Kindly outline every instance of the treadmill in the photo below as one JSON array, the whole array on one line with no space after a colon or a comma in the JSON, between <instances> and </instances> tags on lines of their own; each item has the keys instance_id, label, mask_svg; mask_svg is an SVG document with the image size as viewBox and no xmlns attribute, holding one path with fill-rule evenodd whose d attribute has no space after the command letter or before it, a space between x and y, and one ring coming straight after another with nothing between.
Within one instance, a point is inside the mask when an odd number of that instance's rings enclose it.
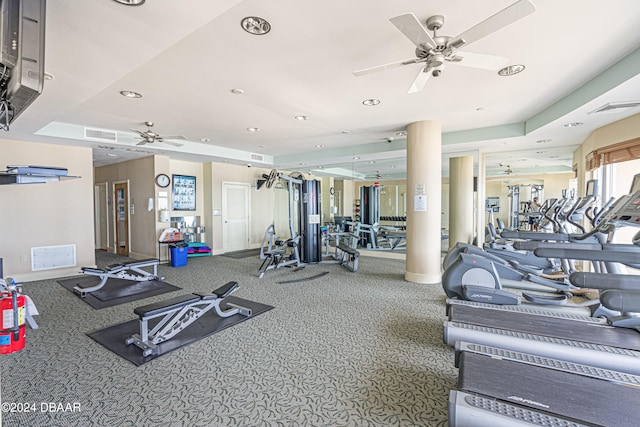
<instances>
[{"instance_id":1,"label":"treadmill","mask_svg":"<svg viewBox=\"0 0 640 427\"><path fill-rule=\"evenodd\" d=\"M615 287L622 282L618 289L606 290L601 293L601 302L609 306L614 315L606 323L599 321L590 322L584 317L569 318L564 315L550 312L544 313L518 312L519 306L506 310L499 306L491 307L449 301L448 308L449 321L444 323L444 342L452 346L458 341L474 342L517 351L529 352L537 355L553 357L577 363L587 364L606 369L612 369L640 375L640 333L634 328L640 326L640 318L636 315L640 310L639 276L591 273L575 273L584 283L589 282L590 274L599 274L598 280L603 281L603 288ZM640 227L640 191L636 191L622 207L611 213L607 225L612 233L619 222ZM595 251L598 256L629 262L632 266L640 265L640 232L632 245L626 245L629 251ZM594 251L545 248L535 250L545 254L555 251L562 251L565 256L575 256L577 251L584 253L584 257L593 256ZM626 315L625 311L634 313ZM612 292L611 297L606 296Z\"/></svg>"},{"instance_id":2,"label":"treadmill","mask_svg":"<svg viewBox=\"0 0 640 427\"><path fill-rule=\"evenodd\" d=\"M517 329L537 331L541 329L548 331L550 325L558 330L567 330L574 334L573 340L506 329L499 331L495 328L479 325L459 323L476 331L473 342L465 342L460 333L455 341L456 351L456 364L459 368L458 388L450 392L449 407L449 426L510 426L523 425L566 426L626 426L637 425L638 413L640 354L637 350L640 336L635 329L615 328L599 320L567 315L557 319L527 307L524 313L515 313L515 305L502 310L493 305L474 303L477 307L455 303L448 306L450 318L464 319L475 311L475 322L491 323L483 318L498 315L506 324L518 323ZM636 275L617 290L613 305L624 306L625 298L631 301L630 305L637 310L640 294ZM631 198L629 206L616 220L640 223L640 191ZM589 283L616 276L597 273L574 273L573 280ZM607 344L577 341L575 335L590 332L607 340ZM640 232L632 242L640 248ZM445 328L445 341L452 339ZM607 335L606 331L625 331ZM609 344L623 344L619 348ZM450 332L461 332L454 327Z\"/></svg>"},{"instance_id":3,"label":"treadmill","mask_svg":"<svg viewBox=\"0 0 640 427\"><path fill-rule=\"evenodd\" d=\"M640 376L579 364L471 343L459 343L461 352L456 365L459 369L458 388L449 392L449 426L479 427L535 426L636 426L640 417Z\"/></svg>"}]
</instances>

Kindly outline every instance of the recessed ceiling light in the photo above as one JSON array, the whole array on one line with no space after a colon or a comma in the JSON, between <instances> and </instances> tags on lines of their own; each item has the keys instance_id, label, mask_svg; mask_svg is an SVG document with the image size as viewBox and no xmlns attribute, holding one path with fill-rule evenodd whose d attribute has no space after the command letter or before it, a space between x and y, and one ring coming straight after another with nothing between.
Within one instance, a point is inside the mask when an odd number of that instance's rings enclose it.
<instances>
[{"instance_id":1,"label":"recessed ceiling light","mask_svg":"<svg viewBox=\"0 0 640 427\"><path fill-rule=\"evenodd\" d=\"M551 142L553 140L549 139L540 139L535 142L539 144Z\"/></svg>"},{"instance_id":2,"label":"recessed ceiling light","mask_svg":"<svg viewBox=\"0 0 640 427\"><path fill-rule=\"evenodd\" d=\"M390 168L393 168L391 169L396 168L398 167L395 165L391 165Z\"/></svg>"},{"instance_id":3,"label":"recessed ceiling light","mask_svg":"<svg viewBox=\"0 0 640 427\"><path fill-rule=\"evenodd\" d=\"M142 98L142 95L139 93L133 91L123 90L124 91L120 91L120 94L126 97L131 98Z\"/></svg>"},{"instance_id":4,"label":"recessed ceiling light","mask_svg":"<svg viewBox=\"0 0 640 427\"><path fill-rule=\"evenodd\" d=\"M344 130L340 132L343 134L348 134L351 132L348 130Z\"/></svg>"},{"instance_id":5,"label":"recessed ceiling light","mask_svg":"<svg viewBox=\"0 0 640 427\"><path fill-rule=\"evenodd\" d=\"M252 132L256 132L260 131L260 129L256 127L251 127L247 128L247 131Z\"/></svg>"},{"instance_id":6,"label":"recessed ceiling light","mask_svg":"<svg viewBox=\"0 0 640 427\"><path fill-rule=\"evenodd\" d=\"M267 34L271 30L271 26L269 22L262 18L258 17L245 17L241 22L242 28L247 32L253 35L262 35Z\"/></svg>"},{"instance_id":7,"label":"recessed ceiling light","mask_svg":"<svg viewBox=\"0 0 640 427\"><path fill-rule=\"evenodd\" d=\"M362 102L365 106L375 106L379 104L380 104L380 100L376 99L367 99Z\"/></svg>"},{"instance_id":8,"label":"recessed ceiling light","mask_svg":"<svg viewBox=\"0 0 640 427\"><path fill-rule=\"evenodd\" d=\"M201 138L200 141L203 142L210 142L210 139L208 138Z\"/></svg>"},{"instance_id":9,"label":"recessed ceiling light","mask_svg":"<svg viewBox=\"0 0 640 427\"><path fill-rule=\"evenodd\" d=\"M546 151L536 151L536 154L545 154L548 152Z\"/></svg>"},{"instance_id":10,"label":"recessed ceiling light","mask_svg":"<svg viewBox=\"0 0 640 427\"><path fill-rule=\"evenodd\" d=\"M356 156L352 158L354 159L352 160L358 160L361 158L357 156Z\"/></svg>"},{"instance_id":11,"label":"recessed ceiling light","mask_svg":"<svg viewBox=\"0 0 640 427\"><path fill-rule=\"evenodd\" d=\"M105 154L110 157L118 157L118 155L116 154L110 153Z\"/></svg>"},{"instance_id":12,"label":"recessed ceiling light","mask_svg":"<svg viewBox=\"0 0 640 427\"><path fill-rule=\"evenodd\" d=\"M309 120L309 117L305 115L298 115L294 117L297 121L298 120L302 121Z\"/></svg>"},{"instance_id":13,"label":"recessed ceiling light","mask_svg":"<svg viewBox=\"0 0 640 427\"><path fill-rule=\"evenodd\" d=\"M231 88L231 93L236 94L243 94L246 92L242 89L238 88L233 88L232 90Z\"/></svg>"},{"instance_id":14,"label":"recessed ceiling light","mask_svg":"<svg viewBox=\"0 0 640 427\"><path fill-rule=\"evenodd\" d=\"M503 68L498 71L499 76L511 76L519 73L525 70L525 66L521 64L517 64L515 65L511 65Z\"/></svg>"},{"instance_id":15,"label":"recessed ceiling light","mask_svg":"<svg viewBox=\"0 0 640 427\"><path fill-rule=\"evenodd\" d=\"M322 144L317 144L313 147L318 148L324 148L324 145Z\"/></svg>"},{"instance_id":16,"label":"recessed ceiling light","mask_svg":"<svg viewBox=\"0 0 640 427\"><path fill-rule=\"evenodd\" d=\"M488 109L485 107L479 107L474 111L481 112L485 111Z\"/></svg>"},{"instance_id":17,"label":"recessed ceiling light","mask_svg":"<svg viewBox=\"0 0 640 427\"><path fill-rule=\"evenodd\" d=\"M113 0L116 2L124 5L135 6L139 6L145 3L145 0Z\"/></svg>"},{"instance_id":18,"label":"recessed ceiling light","mask_svg":"<svg viewBox=\"0 0 640 427\"><path fill-rule=\"evenodd\" d=\"M375 161L369 161L370 164L374 164L377 162Z\"/></svg>"},{"instance_id":19,"label":"recessed ceiling light","mask_svg":"<svg viewBox=\"0 0 640 427\"><path fill-rule=\"evenodd\" d=\"M571 123L567 123L563 125L563 127L568 128L580 126L584 124L583 122L575 122Z\"/></svg>"},{"instance_id":20,"label":"recessed ceiling light","mask_svg":"<svg viewBox=\"0 0 640 427\"><path fill-rule=\"evenodd\" d=\"M559 158L559 156L555 155L553 156L549 156L549 158L554 159Z\"/></svg>"},{"instance_id":21,"label":"recessed ceiling light","mask_svg":"<svg viewBox=\"0 0 640 427\"><path fill-rule=\"evenodd\" d=\"M299 166L304 166L307 164L303 162L301 162L300 161Z\"/></svg>"},{"instance_id":22,"label":"recessed ceiling light","mask_svg":"<svg viewBox=\"0 0 640 427\"><path fill-rule=\"evenodd\" d=\"M403 137L407 135L407 132L405 131L398 131L400 132L396 132L396 136L398 136Z\"/></svg>"}]
</instances>

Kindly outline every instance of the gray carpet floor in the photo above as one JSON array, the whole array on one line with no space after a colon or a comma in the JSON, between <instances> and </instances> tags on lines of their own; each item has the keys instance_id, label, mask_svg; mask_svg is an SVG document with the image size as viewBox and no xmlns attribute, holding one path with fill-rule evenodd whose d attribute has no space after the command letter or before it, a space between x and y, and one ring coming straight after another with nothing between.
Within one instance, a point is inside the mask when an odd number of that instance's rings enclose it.
<instances>
[{"instance_id":1,"label":"gray carpet floor","mask_svg":"<svg viewBox=\"0 0 640 427\"><path fill-rule=\"evenodd\" d=\"M259 257L238 259L218 256L189 258L187 267L160 266L159 274L183 290L96 311L53 280L24 283L24 293L32 297L41 315L35 317L41 329L27 331L27 346L22 352L0 356L1 392L2 402L34 403L35 412L6 412L1 415L3 426L373 426L446 426L448 393L457 381L453 350L442 343L445 297L440 285L417 285L403 280L405 261L361 256L357 274L334 264L316 264L296 272L285 268L267 272L261 280L257 276ZM273 310L137 367L88 338L87 333L135 318L133 308L193 291L211 291L233 279L241 284L234 296L274 306ZM127 258L97 251L98 266L104 266ZM325 270L330 273L312 281L284 284L278 282L317 275ZM59 410L51 412L49 401Z\"/></svg>"}]
</instances>

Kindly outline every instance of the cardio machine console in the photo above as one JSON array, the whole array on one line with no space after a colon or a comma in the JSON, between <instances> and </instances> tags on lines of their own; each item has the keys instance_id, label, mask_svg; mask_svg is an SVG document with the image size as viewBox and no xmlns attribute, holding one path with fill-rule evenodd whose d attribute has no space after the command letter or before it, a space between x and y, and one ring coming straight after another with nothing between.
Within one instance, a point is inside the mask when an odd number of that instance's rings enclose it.
<instances>
[{"instance_id":1,"label":"cardio machine console","mask_svg":"<svg viewBox=\"0 0 640 427\"><path fill-rule=\"evenodd\" d=\"M609 222L624 223L624 225L640 227L640 190L629 196L626 202L621 205L619 209L613 209L606 219Z\"/></svg>"}]
</instances>

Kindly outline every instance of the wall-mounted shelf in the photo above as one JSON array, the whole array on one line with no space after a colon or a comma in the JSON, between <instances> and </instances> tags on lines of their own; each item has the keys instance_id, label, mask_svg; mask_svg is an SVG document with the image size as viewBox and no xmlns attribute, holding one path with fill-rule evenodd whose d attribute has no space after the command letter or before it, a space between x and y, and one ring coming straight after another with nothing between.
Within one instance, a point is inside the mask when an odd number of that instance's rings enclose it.
<instances>
[{"instance_id":1,"label":"wall-mounted shelf","mask_svg":"<svg viewBox=\"0 0 640 427\"><path fill-rule=\"evenodd\" d=\"M23 184L27 184L53 182L64 180L81 178L78 176L69 176L66 168L43 166L14 166L8 165L6 171L0 173L0 185Z\"/></svg>"},{"instance_id":2,"label":"wall-mounted shelf","mask_svg":"<svg viewBox=\"0 0 640 427\"><path fill-rule=\"evenodd\" d=\"M51 182L55 182L64 180L75 179L80 178L80 176L61 176L51 175L29 174L0 173L0 185L23 184L31 184Z\"/></svg>"}]
</instances>

